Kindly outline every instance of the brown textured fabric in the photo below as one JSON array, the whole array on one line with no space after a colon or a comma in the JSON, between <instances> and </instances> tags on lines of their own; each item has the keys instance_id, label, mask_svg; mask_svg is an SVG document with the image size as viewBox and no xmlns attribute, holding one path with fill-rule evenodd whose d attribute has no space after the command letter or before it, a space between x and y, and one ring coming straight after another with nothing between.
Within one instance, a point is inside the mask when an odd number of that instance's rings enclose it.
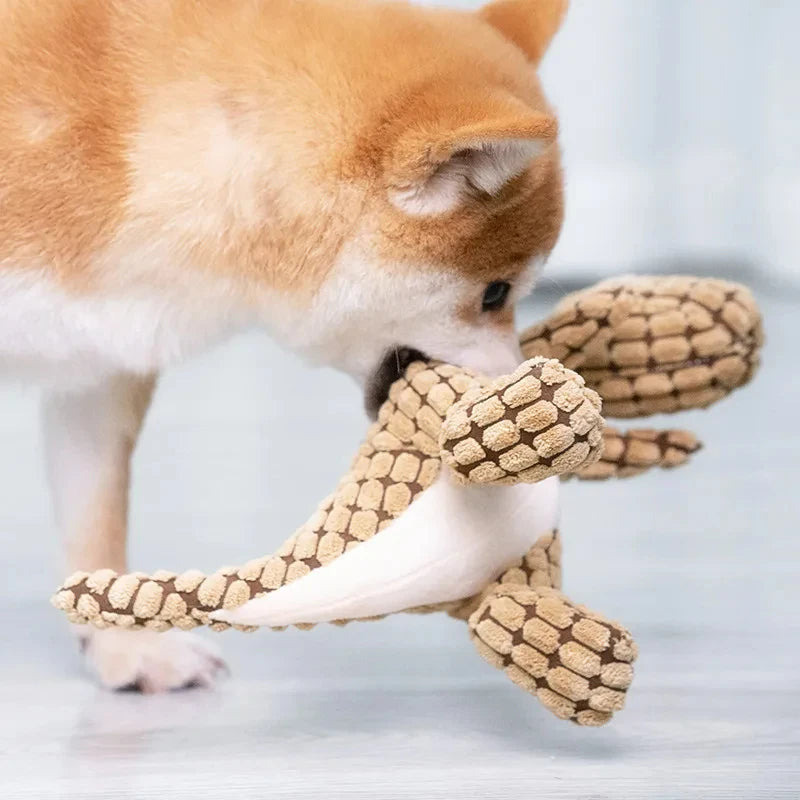
<instances>
[{"instance_id":1,"label":"brown textured fabric","mask_svg":"<svg viewBox=\"0 0 800 800\"><path fill-rule=\"evenodd\" d=\"M551 711L558 716L585 725L602 725L610 719L613 712L622 709L633 675L632 664L636 657L637 650L630 633L618 625L572 602L556 589L547 587L533 587L512 583L500 583L482 602L468 621L473 640L480 654L490 663L503 670L513 682L535 695Z\"/></svg>"},{"instance_id":2,"label":"brown textured fabric","mask_svg":"<svg viewBox=\"0 0 800 800\"><path fill-rule=\"evenodd\" d=\"M441 469L438 441L443 412L478 380L468 372L440 364L428 366L418 362L409 367L404 378L393 384L388 401L380 408L378 421L371 427L347 474L343 477L334 493L323 501L309 520L272 555L251 561L239 568L224 568L209 576L200 572L117 575L108 569L90 574L79 572L69 578L53 601L75 623L89 622L98 627L117 626L163 630L173 627L188 629L205 624L218 631L228 629L228 624L209 620L212 610L237 607L248 600L275 590L336 558L340 554L373 536L406 508L418 494L433 483Z\"/></svg>"},{"instance_id":3,"label":"brown textured fabric","mask_svg":"<svg viewBox=\"0 0 800 800\"><path fill-rule=\"evenodd\" d=\"M624 432L612 427L607 427L602 431L603 449L599 460L576 471L572 474L582 480L596 480L631 477L653 468L671 468L683 465L691 455L701 449L701 445L694 435L687 431L676 429L663 430L647 429L633 429ZM573 476L566 474L565 479Z\"/></svg>"},{"instance_id":4,"label":"brown textured fabric","mask_svg":"<svg viewBox=\"0 0 800 800\"><path fill-rule=\"evenodd\" d=\"M208 619L214 608L233 608L321 567L376 534L434 482L444 462L459 482L504 484L572 473L587 479L631 476L653 467L671 467L684 463L700 446L690 432L602 429L599 398L583 381L602 395L606 413L630 417L707 405L747 382L756 368L762 336L759 312L746 288L720 281L680 278L632 278L608 282L565 299L549 320L526 331L521 338L524 353L544 357L524 364L514 374L490 383L452 365L413 363L392 389L352 466L335 491L276 554L206 576L199 572L118 575L109 569L72 575L52 600L73 622L161 630L209 624L217 631L230 626ZM561 595L560 539L555 531L542 536L524 557L473 598L408 610L418 612L445 611L466 622L480 654L557 715L584 725L604 724L624 701L637 651L629 632ZM583 378L563 367L554 357L581 371Z\"/></svg>"},{"instance_id":5,"label":"brown textured fabric","mask_svg":"<svg viewBox=\"0 0 800 800\"><path fill-rule=\"evenodd\" d=\"M555 360L535 359L525 363L511 375L498 379L485 388L472 390L447 414L440 436L444 460L462 482L508 484L523 481L536 482L552 475L574 471L597 460L602 446L600 407L601 401L597 393L586 388L582 378Z\"/></svg>"},{"instance_id":6,"label":"brown textured fabric","mask_svg":"<svg viewBox=\"0 0 800 800\"><path fill-rule=\"evenodd\" d=\"M525 363L508 378L490 383L467 371L445 364L416 362L408 367L403 378L395 382L352 466L332 496L326 499L312 517L273 555L254 560L241 567L226 567L209 576L195 570L178 575L163 570L151 576L141 573L118 575L110 570L74 573L53 599L73 622L163 631L175 627L187 630L202 624L221 631L231 626L210 619L211 611L235 608L329 563L345 551L374 536L436 480L444 458L449 463L450 453L440 445L440 438L448 445L453 442L443 433L443 421L462 408L458 402L470 396L513 409L518 431L515 440L541 454L544 463L533 469L521 470L516 476L504 472L500 483L523 480L535 481L589 464L599 456L602 424L597 393L584 388L582 379L553 360L535 359ZM534 401L538 409L549 406L553 418L569 407L575 435L586 443L580 451L565 445L562 457L555 457L546 435L553 427L531 427L526 412ZM485 483L488 477L469 474L469 479ZM459 436L456 443L464 443L467 437Z\"/></svg>"},{"instance_id":7,"label":"brown textured fabric","mask_svg":"<svg viewBox=\"0 0 800 800\"><path fill-rule=\"evenodd\" d=\"M531 587L540 587L561 588L561 543L557 529L541 535L532 547L518 562L507 569L494 582L490 584L478 595L453 605L448 611L450 615L466 621L488 596L494 593L500 584L514 584Z\"/></svg>"},{"instance_id":8,"label":"brown textured fabric","mask_svg":"<svg viewBox=\"0 0 800 800\"><path fill-rule=\"evenodd\" d=\"M761 316L750 292L744 286L724 281L683 276L663 277L632 277L613 279L563 299L549 319L528 329L520 337L525 357L540 355L559 359L569 368L577 370L603 399L603 414L608 417L637 417L692 408L704 408L750 380L758 364L759 349L763 341Z\"/></svg>"},{"instance_id":9,"label":"brown textured fabric","mask_svg":"<svg viewBox=\"0 0 800 800\"><path fill-rule=\"evenodd\" d=\"M542 536L520 562L507 570L479 596L471 599L450 613L467 621L473 641L479 653L491 664L503 670L512 681L535 696L557 716L585 725L602 725L610 719L614 711L621 709L633 676L632 665L638 652L630 633L621 626L567 599L561 592L561 546L557 530Z\"/></svg>"}]
</instances>

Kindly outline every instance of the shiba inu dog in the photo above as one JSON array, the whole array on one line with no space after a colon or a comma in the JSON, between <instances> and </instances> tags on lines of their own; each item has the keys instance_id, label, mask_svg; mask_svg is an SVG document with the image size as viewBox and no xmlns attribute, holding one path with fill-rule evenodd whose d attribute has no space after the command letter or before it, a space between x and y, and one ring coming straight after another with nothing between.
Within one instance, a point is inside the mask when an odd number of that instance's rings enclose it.
<instances>
[{"instance_id":1,"label":"shiba inu dog","mask_svg":"<svg viewBox=\"0 0 800 800\"><path fill-rule=\"evenodd\" d=\"M562 190L556 124L535 70L564 15L567 0L498 0L475 12L434 9L374 0L0 0L0 374L42 384L49 472L70 568L124 568L129 461L159 370L241 328L259 324L311 360L341 368L363 384L369 410L377 408L400 370L419 352L487 372L508 371L519 362L512 310L556 242L562 220ZM155 691L211 681L221 662L192 637L94 630L83 633L87 659L105 685Z\"/></svg>"}]
</instances>

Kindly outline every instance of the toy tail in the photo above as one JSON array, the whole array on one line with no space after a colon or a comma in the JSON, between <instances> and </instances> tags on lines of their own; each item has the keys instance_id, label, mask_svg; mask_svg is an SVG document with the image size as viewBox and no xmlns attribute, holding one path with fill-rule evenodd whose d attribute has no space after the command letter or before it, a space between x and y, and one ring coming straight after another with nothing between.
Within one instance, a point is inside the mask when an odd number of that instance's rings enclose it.
<instances>
[{"instance_id":1,"label":"toy tail","mask_svg":"<svg viewBox=\"0 0 800 800\"><path fill-rule=\"evenodd\" d=\"M108 568L91 573L77 572L69 577L50 601L53 606L65 612L72 623L91 624L98 628L119 627L164 631L172 627L188 630L201 625L207 625L216 631L232 627L227 623L210 620L212 611L233 609L277 586L282 582L286 569L284 560L273 556L252 561L240 568L224 568L210 575L194 570L179 574L163 571L149 575L142 573L119 574ZM244 630L250 630L245 626L236 626Z\"/></svg>"}]
</instances>

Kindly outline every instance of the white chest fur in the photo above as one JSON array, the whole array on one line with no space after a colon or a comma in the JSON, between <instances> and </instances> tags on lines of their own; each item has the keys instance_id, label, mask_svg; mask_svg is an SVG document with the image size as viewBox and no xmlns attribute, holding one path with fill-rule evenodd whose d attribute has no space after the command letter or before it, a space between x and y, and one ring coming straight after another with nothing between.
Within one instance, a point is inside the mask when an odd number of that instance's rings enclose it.
<instances>
[{"instance_id":1,"label":"white chest fur","mask_svg":"<svg viewBox=\"0 0 800 800\"><path fill-rule=\"evenodd\" d=\"M234 611L214 613L213 618L248 625L282 626L297 623L352 619L390 613L418 606L460 599L475 595L504 570L518 560L542 534L557 527L559 478L550 478L539 483L500 487L457 487L445 473L395 521L376 536L330 563L275 591L251 601Z\"/></svg>"},{"instance_id":2,"label":"white chest fur","mask_svg":"<svg viewBox=\"0 0 800 800\"><path fill-rule=\"evenodd\" d=\"M2 268L0 277L0 375L65 388L91 383L108 374L123 371L146 373L156 371L208 345L246 322L240 306L216 286L204 286L202 280L193 280L192 286L126 287L124 291L101 291L86 295L70 293L40 273Z\"/></svg>"}]
</instances>

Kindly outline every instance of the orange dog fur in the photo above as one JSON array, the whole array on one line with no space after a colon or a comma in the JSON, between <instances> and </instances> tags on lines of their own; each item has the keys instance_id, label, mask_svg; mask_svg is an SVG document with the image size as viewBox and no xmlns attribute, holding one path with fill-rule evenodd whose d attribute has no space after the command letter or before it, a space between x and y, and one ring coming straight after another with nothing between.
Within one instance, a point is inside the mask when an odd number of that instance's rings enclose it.
<instances>
[{"instance_id":1,"label":"orange dog fur","mask_svg":"<svg viewBox=\"0 0 800 800\"><path fill-rule=\"evenodd\" d=\"M562 188L555 118L534 71L564 15L567 0L501 0L475 13L357 0L56 0L0 0L0 344L0 371L46 386L45 427L51 483L72 569L125 568L128 463L158 371L243 327L258 323L314 361L340 368L373 389L387 356L400 347L486 372L502 373L519 362L512 305L531 288L537 270L555 244L562 221ZM157 690L211 680L219 660L190 639L94 631L87 643L87 656L105 684ZM506 285L501 302L487 306L487 286Z\"/></svg>"}]
</instances>

